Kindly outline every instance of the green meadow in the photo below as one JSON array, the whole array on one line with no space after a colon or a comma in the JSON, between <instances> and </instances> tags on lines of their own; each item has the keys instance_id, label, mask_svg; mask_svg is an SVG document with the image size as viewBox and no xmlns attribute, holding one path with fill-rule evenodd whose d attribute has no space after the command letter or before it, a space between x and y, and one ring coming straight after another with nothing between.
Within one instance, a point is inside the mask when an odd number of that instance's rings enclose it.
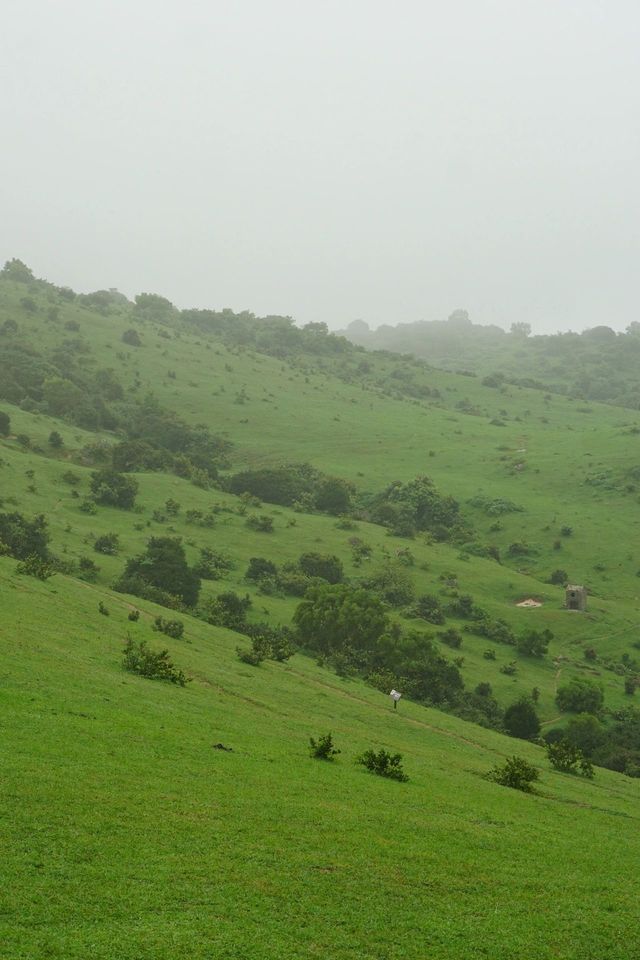
<instances>
[{"instance_id":1,"label":"green meadow","mask_svg":"<svg viewBox=\"0 0 640 960\"><path fill-rule=\"evenodd\" d=\"M637 955L638 779L598 767L593 781L552 770L543 748L403 698L395 712L385 693L298 652L285 662L243 663L236 653L249 639L180 610L185 635L176 640L151 629L154 618L175 613L112 588L129 559L141 555L150 537L179 537L191 566L206 548L226 555L231 565L221 579L202 581L201 604L229 591L250 596L249 623L290 626L301 598L246 579L250 558L266 558L281 568L309 552L338 557L352 586L389 568L400 571L412 592L448 599L447 582L519 636L529 629L553 633L546 655L534 657L468 630L469 622L449 613L442 628L415 617L409 604L387 605L393 627L428 633L462 674L467 691L488 682L501 709L534 691L543 732L571 720L556 702L557 689L575 677L600 683L608 718L616 718L640 697L625 687L636 675L640 557L640 412L507 384L489 388L476 378L435 369L410 357L339 346L330 353L324 332L294 350L265 341L269 321L234 319L246 337L197 326L175 309L151 318L120 298L99 309L44 282L0 279L0 377L11 375L13 363L46 364L85 385L110 369L123 390L114 408L151 396L191 427L200 423L232 444L216 481L202 485L171 471L138 470L135 509L102 506L85 513L92 474L126 433L126 425L81 427L80 406L55 415L35 389L27 396L0 394L0 412L9 415L11 428L0 440L0 511L47 516L51 552L67 566L43 582L18 572L15 557L0 555L2 890L2 959L313 958L498 958L632 958ZM441 493L454 497L472 532L468 545L423 533L399 537L378 523L233 496L226 480L239 471L302 462L351 483L361 503L394 483L427 474ZM184 688L124 672L121 658L127 636L168 652L190 681ZM517 753L541 771L534 794L507 789L486 778L487 771ZM407 784L375 777L354 762L364 750L383 748L403 755ZM564 610L564 586L549 581L556 569L589 591L586 613ZM332 764L310 758L308 739L331 731L340 753ZM110 533L119 539L113 556L94 551L95 539ZM462 645L453 651L436 637L446 627L460 632ZM82 557L99 567L90 583L77 576ZM272 519L271 533L249 527L250 515ZM354 537L370 548L365 560L354 557ZM139 333L139 347L122 342L131 328ZM211 518L207 527L193 521L194 511ZM516 605L529 597L541 604L529 610Z\"/></svg>"},{"instance_id":2,"label":"green meadow","mask_svg":"<svg viewBox=\"0 0 640 960\"><path fill-rule=\"evenodd\" d=\"M639 782L602 770L591 783L551 771L542 750L404 701L394 713L386 697L357 681L340 679L298 655L287 663L248 668L235 658L236 636L189 618L184 640L167 642L175 659L194 680L183 689L123 673L120 652L126 631L154 641L149 622L158 609L142 601L139 623L128 624L126 599L58 576L43 584L14 574L12 561L0 560L3 657L2 708L3 956L14 958L235 958L308 957L357 958L630 958L636 955ZM537 795L527 795L487 781L482 775L516 749L542 770ZM408 784L375 778L353 762L369 745L402 752ZM307 739L329 729L342 752L332 764L309 758ZM96 612L99 598L110 607L109 618Z\"/></svg>"}]
</instances>

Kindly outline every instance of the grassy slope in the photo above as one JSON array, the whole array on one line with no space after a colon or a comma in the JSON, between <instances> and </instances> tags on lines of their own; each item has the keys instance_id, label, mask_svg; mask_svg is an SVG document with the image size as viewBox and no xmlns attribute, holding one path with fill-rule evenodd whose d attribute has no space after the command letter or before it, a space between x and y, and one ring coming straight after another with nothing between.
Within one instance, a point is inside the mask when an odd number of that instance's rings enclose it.
<instances>
[{"instance_id":1,"label":"grassy slope","mask_svg":"<svg viewBox=\"0 0 640 960\"><path fill-rule=\"evenodd\" d=\"M463 501L479 492L511 498L526 507L526 513L502 517L504 530L490 536L500 547L525 537L539 552L526 562L535 574L546 575L556 566L568 567L575 580L588 583L598 592L623 596L638 592L635 577L640 557L630 544L640 519L636 492L625 492L629 471L640 462L640 435L628 431L640 425L639 413L598 405L585 406L556 396L545 400L541 392L509 387L501 392L480 386L476 380L432 370L415 373L416 379L440 390L443 399L421 402L396 399L362 387L399 366L393 358L372 358L373 372L363 383L348 385L330 376L330 361L322 374L311 357L303 371L271 357L226 349L217 339L184 334L177 340L162 339L151 324L142 328L144 347L129 349L119 342L120 333L132 324L130 316L104 316L70 305L60 315L76 319L95 350L89 364L114 367L126 383L139 371L141 395L151 388L163 403L193 421L204 420L213 428L226 431L236 444L233 466L277 462L283 459L308 459L319 467L354 480L361 489L377 490L394 479L408 479L423 471ZM73 335L24 313L9 301L0 315L17 315L22 329L36 343L52 343ZM573 525L576 534L559 555L551 547L562 524ZM456 404L467 399L482 415L472 417L456 410ZM585 484L586 478L606 474L613 489ZM480 515L476 517L487 538L490 521ZM12 285L4 282L0 292L7 301ZM506 426L493 426L490 421L498 416ZM175 381L166 377L168 369L177 373ZM244 389L247 399L237 402Z\"/></svg>"},{"instance_id":2,"label":"grassy slope","mask_svg":"<svg viewBox=\"0 0 640 960\"><path fill-rule=\"evenodd\" d=\"M15 561L0 558L3 750L1 786L3 844L2 958L79 958L338 958L628 958L635 949L638 782L599 770L592 784L551 772L540 750L403 701L397 715L378 692L320 669L304 657L254 670L236 660L237 636L186 617L185 640L165 643L194 681L184 690L123 674L119 656L126 631L160 644L149 623L158 609L142 601L140 623L126 621L128 599L108 591L127 556L140 550L149 534L174 530L185 538L191 559L204 544L229 551L237 563L228 581L205 585L204 594L230 588L252 591L242 578L248 557L259 554L283 563L310 549L338 553L352 577L369 571L352 567L348 537L331 519L263 506L276 519L273 536L248 531L235 498L164 475L140 475L141 515L107 509L85 516L60 477L70 465L45 445L50 429L59 429L72 453L94 436L56 421L0 404L11 415L14 434L26 432L45 454L23 451L14 439L0 442L0 498L26 512L49 515L55 551L70 558L91 555L103 568L95 587L58 575L44 584L15 575ZM519 659L516 678L498 673L514 649L498 646L495 663L481 657L489 642L465 634L463 670L468 686L489 679L503 704L534 685L542 690L540 712L548 723L556 716L553 693L559 679L585 671L584 644L617 656L637 637L637 495L623 491L629 469L638 462L637 414L594 406L588 415L576 404L523 390L491 391L468 379L433 371L414 374L440 390L442 399L418 403L382 395L374 382L398 368L393 358L372 358L373 372L365 383L347 384L308 362L305 370L187 334L170 341L144 326L142 349L125 349L119 340L131 317L103 317L72 306L60 310L63 319L77 319L94 350L95 366L114 366L127 383L138 368L143 392L151 386L165 405L229 434L236 444L234 466L304 458L371 491L424 471L463 502L478 492L509 497L527 509L502 518L503 531L489 532L493 520L468 507L483 540L501 546L526 538L539 552L513 569L418 539L409 545L417 561L410 571L418 592L437 590L441 571L456 571L462 591L519 628L525 621L551 627L557 638L544 662ZM515 750L544 770L539 796L524 796L481 779L482 772ZM374 779L351 762L368 745L402 751L411 781L405 785ZM25 314L17 304L23 290L2 284L0 317L14 315L35 343L54 343L67 335L63 328ZM561 591L540 581L559 565L593 589L588 616L561 611ZM306 739L331 728L343 752L335 766L309 760ZM356 533L374 546L373 568L407 543L361 523ZM252 616L288 622L296 600L255 595ZM112 530L122 537L121 556L108 559L92 552L92 536ZM186 525L184 511L221 506L213 531ZM596 666L610 706L624 704L621 678ZM150 513L172 495L183 507L172 526L152 522ZM532 593L546 599L539 611L517 611L514 601ZM584 484L586 473L609 473L611 489ZM564 523L576 530L557 553L550 546ZM466 397L482 415L466 416L455 405ZM74 465L85 494L90 471ZM218 740L234 747L233 754L211 749ZM102 599L112 615L97 614Z\"/></svg>"},{"instance_id":3,"label":"grassy slope","mask_svg":"<svg viewBox=\"0 0 640 960\"><path fill-rule=\"evenodd\" d=\"M230 588L253 595L252 618L289 623L298 601L295 597L263 597L243 578L250 556L266 556L278 563L295 560L307 549L336 553L342 559L347 575L356 578L380 568L385 556L407 546L407 540L388 536L382 528L360 522L356 531L340 531L331 517L299 514L288 509L264 506L261 511L274 516L274 534L259 534L248 529L236 498L216 491L204 491L177 477L159 474L139 474L141 514L104 507L94 516L83 514L62 478L70 463L21 450L15 440L0 441L2 494L30 514L45 512L50 519L54 551L69 559L90 555L100 566L99 584L107 588L121 572L125 557L141 552L150 534L176 533L184 537L190 561L196 561L199 547L208 546L230 553L236 566L225 581L203 583L203 598ZM536 686L541 690L540 715L547 722L559 715L553 700L558 681L575 674L597 676L605 685L607 704L623 706L622 678L583 661L583 645L625 650L636 626L631 611L606 599L592 598L586 617L562 610L563 591L479 557L462 560L449 546L428 544L419 539L410 544L416 565L407 569L418 593L440 591L439 574L452 569L458 574L460 589L475 596L493 615L507 618L518 632L531 625L550 628L556 636L547 659L518 658L518 673L513 678L500 673L500 667L517 657L513 647L498 645L466 633L460 653L464 656L463 672L468 687L489 680L498 699L505 704ZM55 421L14 410L10 410L18 432L27 432L37 444L44 443ZM214 504L222 509L212 530L186 524L184 515L188 509L207 510ZM118 557L107 557L92 551L92 537L116 531L122 540ZM371 544L374 554L370 564L354 568L348 539L355 534ZM180 516L165 524L153 521L150 514L170 496L182 505ZM543 608L520 611L514 601L532 593L545 599ZM81 497L88 492L89 469L72 464L72 471L83 479L77 488ZM81 444L91 435L61 427L69 448L74 441ZM490 647L496 651L496 661L487 661L482 653ZM449 617L447 625L464 629L464 624ZM430 630L439 629L415 620L415 627ZM24 476L29 469L35 472L32 481ZM27 491L32 482L36 492Z\"/></svg>"},{"instance_id":4,"label":"grassy slope","mask_svg":"<svg viewBox=\"0 0 640 960\"><path fill-rule=\"evenodd\" d=\"M587 414L578 403L513 388L500 392L485 388L472 379L434 371L412 370L416 379L440 390L440 398L419 403L383 395L375 383L405 367L392 357L369 357L372 373L353 385L331 376L331 363L309 357L302 368L247 351L229 350L216 339L187 333L168 341L153 324L142 326L143 348L124 348L119 335L133 323L129 315L102 316L73 305L61 307L61 319L75 319L94 350L85 362L98 366L114 366L126 384L140 377L140 394L152 388L163 403L195 422L203 420L235 440L234 467L304 458L331 472L353 479L360 489L377 490L394 479L426 472L464 503L478 493L515 500L525 511L500 517L501 531L490 530L495 520L466 505L483 542L500 546L506 565L460 555L456 548L427 545L421 538L410 544L417 561L411 572L418 593L439 590L438 574L453 569L462 588L492 613L505 618L518 630L531 624L551 627L557 638L550 651L557 662L521 660L515 679L499 674L499 667L515 655L510 647L497 647L498 661L486 662L481 655L490 644L480 638L465 638L463 671L468 685L489 679L502 703L536 686L542 690L541 713L547 722L556 715L553 699L558 678L587 671L581 647L593 644L601 654L618 658L637 639L638 497L627 488L629 470L637 465L640 436L628 432L640 422L638 414L600 405ZM110 584L122 568L123 558L141 549L148 535L170 529L150 521L151 511L173 495L187 508L207 508L213 501L235 510L237 502L216 492L205 493L173 477L147 475L140 478L145 529L135 532L133 524L141 519L119 511L101 510L96 518L82 515L59 478L67 465L19 450L14 440L1 444L7 467L1 472L3 488L27 512L45 511L51 518L55 550L94 555L102 567L100 583ZM273 537L250 532L235 512L222 515L214 532L190 528L180 518L170 525L196 547L207 545L227 549L237 562L229 580L204 590L251 589L242 579L248 557L261 554L282 563L311 548L339 554L351 575L361 575L350 564L349 533L337 530L330 518L300 515L263 507L277 518ZM34 343L54 343L69 335L62 326L44 322L44 302L40 314L27 316L17 303L22 289L4 282L2 316L16 316L21 329ZM5 404L16 432L26 432L45 449L49 430L59 428L72 451L91 438L81 431ZM562 591L543 582L555 567L565 568L574 581L588 583L592 596L587 617L562 612ZM361 524L357 533L375 546L373 568L408 542L387 537L381 529ZM294 598L256 598L253 615L288 622L295 605ZM114 530L124 543L119 559L102 558L92 554L90 536ZM609 706L623 705L622 678L596 667L593 674L604 680ZM525 539L537 552L515 562L505 557L507 545ZM542 597L546 606L536 611L516 610L514 602L530 594ZM551 546L566 523L575 529L558 552ZM29 493L24 470L35 469L37 493ZM466 399L480 415L462 414L456 406ZM605 475L605 487L584 482L593 475ZM489 422L497 416L507 425L501 428Z\"/></svg>"},{"instance_id":5,"label":"grassy slope","mask_svg":"<svg viewBox=\"0 0 640 960\"><path fill-rule=\"evenodd\" d=\"M153 606L142 602L143 616L136 625L126 622L126 600L60 576L43 584L13 575L14 561L0 558L3 736L2 794L2 957L129 960L177 958L380 958L564 958L621 960L635 955L638 884L638 783L601 770L592 784L549 771L539 748L519 743L516 750L542 767L541 796L527 796L484 781L480 775L514 749L514 741L405 702L394 715L384 697L359 683L340 680L301 657L253 670L235 659L236 636L189 619L184 641L166 641L177 661L195 680L183 690L122 673L119 654L126 629L150 639ZM371 745L402 751L411 781L404 785L374 778L353 764L354 755ZM343 752L334 766L311 760L306 753L307 737L330 728ZM96 612L100 597L112 611L107 619ZM233 747L232 754L211 749L218 741Z\"/></svg>"}]
</instances>

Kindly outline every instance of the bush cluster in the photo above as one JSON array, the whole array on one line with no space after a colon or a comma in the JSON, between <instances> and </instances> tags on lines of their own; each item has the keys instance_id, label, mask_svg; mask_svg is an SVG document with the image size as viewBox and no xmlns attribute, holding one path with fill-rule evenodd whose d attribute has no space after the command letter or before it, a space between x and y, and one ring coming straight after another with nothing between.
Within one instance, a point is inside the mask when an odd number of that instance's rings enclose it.
<instances>
[{"instance_id":1,"label":"bush cluster","mask_svg":"<svg viewBox=\"0 0 640 960\"><path fill-rule=\"evenodd\" d=\"M149 679L156 679L176 684L180 686L185 686L188 680L183 671L176 668L170 658L167 650L154 651L148 648L146 641L135 642L132 638L128 636L125 645L123 656L123 665L124 669Z\"/></svg>"}]
</instances>

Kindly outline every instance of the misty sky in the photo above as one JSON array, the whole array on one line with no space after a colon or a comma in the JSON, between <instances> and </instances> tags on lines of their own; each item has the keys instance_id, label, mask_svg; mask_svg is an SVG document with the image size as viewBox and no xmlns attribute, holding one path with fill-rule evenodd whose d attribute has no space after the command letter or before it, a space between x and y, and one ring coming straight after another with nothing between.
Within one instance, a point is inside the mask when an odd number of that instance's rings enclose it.
<instances>
[{"instance_id":1,"label":"misty sky","mask_svg":"<svg viewBox=\"0 0 640 960\"><path fill-rule=\"evenodd\" d=\"M85 291L115 286L130 296L141 291L164 293L180 307L207 306L289 314L301 322L323 320L335 328L361 317L372 325L441 318L461 306L478 322L530 321L537 333L604 324L620 329L639 319L640 4L623 0L457 0L426 2L238 0L5 0L0 6L0 258L20 257L41 277Z\"/></svg>"}]
</instances>

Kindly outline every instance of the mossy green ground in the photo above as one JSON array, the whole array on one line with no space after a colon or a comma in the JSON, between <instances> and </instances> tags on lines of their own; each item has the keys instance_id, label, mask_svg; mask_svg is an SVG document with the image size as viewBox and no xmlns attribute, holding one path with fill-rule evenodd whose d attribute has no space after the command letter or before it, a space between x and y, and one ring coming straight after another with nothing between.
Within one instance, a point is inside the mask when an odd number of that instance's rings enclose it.
<instances>
[{"instance_id":1,"label":"mossy green ground","mask_svg":"<svg viewBox=\"0 0 640 960\"><path fill-rule=\"evenodd\" d=\"M11 958L170 960L177 958L385 958L569 958L594 960L636 957L640 783L599 769L593 783L550 771L542 750L403 701L395 714L384 696L356 681L341 680L298 655L286 665L267 663L255 670L235 657L236 635L187 618L186 640L165 640L175 660L194 680L184 689L131 676L120 669L125 632L159 643L149 624L157 608L143 602L140 622L128 623L126 599L58 575L44 584L14 574L14 561L0 559L2 666L2 957ZM515 749L542 769L538 796L530 796L492 784L481 775ZM410 783L401 784L373 777L354 764L355 755L370 746L402 751ZM330 729L342 753L334 764L311 760L307 752L308 737ZM100 598L110 607L109 618L97 613ZM218 741L234 749L229 753L212 748Z\"/></svg>"}]
</instances>

